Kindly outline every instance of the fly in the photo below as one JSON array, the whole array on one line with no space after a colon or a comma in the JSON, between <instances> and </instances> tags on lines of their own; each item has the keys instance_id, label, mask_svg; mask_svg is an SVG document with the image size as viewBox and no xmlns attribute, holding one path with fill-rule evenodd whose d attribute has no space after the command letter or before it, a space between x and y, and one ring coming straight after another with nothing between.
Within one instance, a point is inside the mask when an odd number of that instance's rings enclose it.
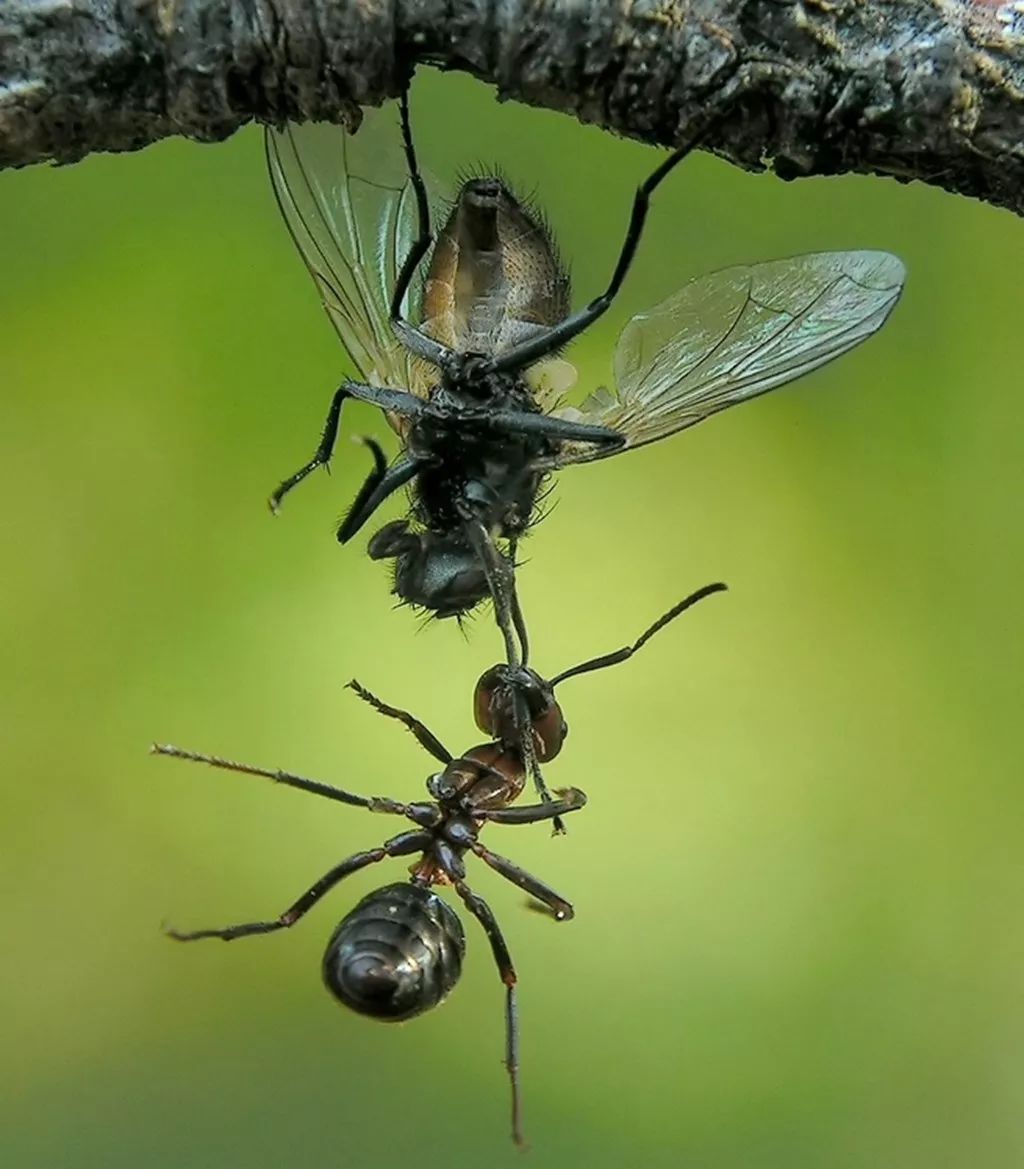
<instances>
[{"instance_id":1,"label":"fly","mask_svg":"<svg viewBox=\"0 0 1024 1169\"><path fill-rule=\"evenodd\" d=\"M345 400L356 399L381 408L402 445L392 463L371 439L373 466L336 534L348 542L392 493L408 486L412 505L407 518L388 523L369 540L370 557L394 561L394 592L402 601L443 616L461 616L492 596L509 668L527 665L530 647L513 577L517 545L534 520L541 484L555 470L644 446L808 373L853 348L881 328L901 294L906 271L898 257L877 250L821 253L726 269L691 281L655 308L631 318L614 352L615 388L598 388L577 408L563 403L576 371L558 355L609 308L622 285L637 250L654 190L703 138L711 122L699 127L640 184L616 265L605 292L573 313L567 275L545 221L496 176L464 182L436 239L431 221L431 187L418 166L404 94L397 123L383 112L369 112L358 134L319 124L266 130L266 150L271 181L284 221L361 380L343 382L333 396L319 445L310 461L279 485L269 501L274 512L291 488L332 457ZM414 278L429 253L425 277L418 287Z\"/></svg>"}]
</instances>

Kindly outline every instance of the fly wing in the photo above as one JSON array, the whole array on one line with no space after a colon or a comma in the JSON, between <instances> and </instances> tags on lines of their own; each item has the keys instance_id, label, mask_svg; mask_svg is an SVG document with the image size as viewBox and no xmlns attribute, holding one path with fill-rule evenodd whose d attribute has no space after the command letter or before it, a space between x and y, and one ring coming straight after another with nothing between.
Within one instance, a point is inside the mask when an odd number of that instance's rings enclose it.
<instances>
[{"instance_id":1,"label":"fly wing","mask_svg":"<svg viewBox=\"0 0 1024 1169\"><path fill-rule=\"evenodd\" d=\"M431 380L430 369L410 354L396 339L390 323L390 304L398 273L416 235L416 200L405 162L399 122L394 107L366 111L359 131L353 134L329 123L286 124L283 129L267 128L265 140L268 168L275 196L292 239L316 285L326 311L362 379L371 384L407 389L426 397ZM389 417L393 426L400 430L401 420ZM416 320L417 305L410 308Z\"/></svg>"},{"instance_id":2,"label":"fly wing","mask_svg":"<svg viewBox=\"0 0 1024 1169\"><path fill-rule=\"evenodd\" d=\"M611 428L625 436L625 446L610 451L595 444L566 443L558 457L559 464L589 461L664 438L733 405L769 391L814 370L856 346L881 328L900 296L905 278L904 264L894 255L876 250L809 254L752 266L733 267L694 280L652 310L634 316L622 332L614 357L616 392L598 389L578 409L564 408L555 415Z\"/></svg>"}]
</instances>

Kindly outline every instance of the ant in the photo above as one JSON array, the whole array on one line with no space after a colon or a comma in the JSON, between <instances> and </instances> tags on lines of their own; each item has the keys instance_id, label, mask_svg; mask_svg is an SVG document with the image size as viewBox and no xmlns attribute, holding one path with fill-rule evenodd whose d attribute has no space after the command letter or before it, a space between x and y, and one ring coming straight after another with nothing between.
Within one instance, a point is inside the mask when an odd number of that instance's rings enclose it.
<instances>
[{"instance_id":1,"label":"ant","mask_svg":"<svg viewBox=\"0 0 1024 1169\"><path fill-rule=\"evenodd\" d=\"M664 614L631 645L586 661L545 681L536 671L499 665L487 670L477 683L474 701L476 722L494 738L455 757L417 717L384 702L353 679L347 686L382 715L400 721L443 769L425 781L431 800L407 803L384 797L366 797L289 772L253 766L168 745L153 744L152 752L252 775L372 812L403 817L414 825L375 848L355 853L330 869L277 918L196 931L165 930L178 942L217 937L226 941L290 928L343 879L386 858L415 856L408 883L383 886L362 899L339 924L329 940L321 968L327 989L343 1004L360 1013L385 1021L405 1021L441 1003L459 979L465 946L464 931L454 911L431 891L434 886L449 885L485 931L505 992L505 1063L512 1090L512 1140L523 1145L520 1098L517 977L507 944L490 906L466 883L465 855L471 853L531 897L534 905L561 922L574 917L573 905L542 881L479 841L485 824L525 824L558 819L585 806L586 794L573 787L556 792L557 800L512 807L525 787L528 769L520 750L519 723L513 709L519 696L529 711L536 755L546 761L559 753L568 729L554 691L566 679L627 661L653 636L692 605L727 586L717 582L699 589Z\"/></svg>"}]
</instances>

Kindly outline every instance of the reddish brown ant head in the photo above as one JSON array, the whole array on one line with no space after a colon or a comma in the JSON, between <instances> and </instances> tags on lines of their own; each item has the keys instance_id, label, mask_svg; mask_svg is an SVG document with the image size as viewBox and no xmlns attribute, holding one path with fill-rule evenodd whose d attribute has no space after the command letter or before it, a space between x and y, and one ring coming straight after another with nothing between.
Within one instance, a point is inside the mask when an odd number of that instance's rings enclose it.
<instances>
[{"instance_id":1,"label":"reddish brown ant head","mask_svg":"<svg viewBox=\"0 0 1024 1169\"><path fill-rule=\"evenodd\" d=\"M569 731L555 697L552 685L531 669L498 664L486 671L478 680L474 696L474 716L476 725L506 747L518 749L521 739L517 708L525 710L532 729L535 754L539 762L547 762L557 756Z\"/></svg>"}]
</instances>

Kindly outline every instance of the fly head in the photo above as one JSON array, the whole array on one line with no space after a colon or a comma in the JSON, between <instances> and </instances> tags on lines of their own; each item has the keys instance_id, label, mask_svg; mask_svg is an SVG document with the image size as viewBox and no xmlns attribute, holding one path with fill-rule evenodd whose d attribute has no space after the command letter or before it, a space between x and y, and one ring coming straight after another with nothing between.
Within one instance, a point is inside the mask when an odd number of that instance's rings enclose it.
<instances>
[{"instance_id":1,"label":"fly head","mask_svg":"<svg viewBox=\"0 0 1024 1169\"><path fill-rule=\"evenodd\" d=\"M460 533L412 532L406 520L399 520L388 524L373 536L367 548L372 560L395 559L393 593L405 602L429 611L439 618L464 616L491 595L485 571L475 552Z\"/></svg>"}]
</instances>

